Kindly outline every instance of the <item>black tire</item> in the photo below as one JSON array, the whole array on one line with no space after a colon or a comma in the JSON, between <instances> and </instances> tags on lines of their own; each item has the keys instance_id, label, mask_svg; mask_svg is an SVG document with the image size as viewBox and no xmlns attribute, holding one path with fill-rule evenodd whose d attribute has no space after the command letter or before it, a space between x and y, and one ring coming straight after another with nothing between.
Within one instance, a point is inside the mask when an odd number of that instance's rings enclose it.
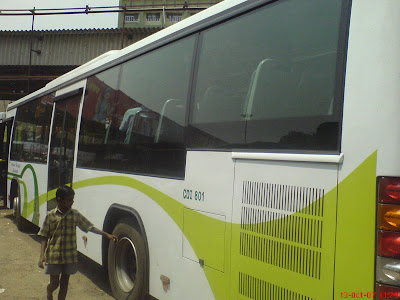
<instances>
[{"instance_id":1,"label":"black tire","mask_svg":"<svg viewBox=\"0 0 400 300\"><path fill-rule=\"evenodd\" d=\"M143 299L144 295L145 278L147 261L147 257L145 249L145 241L141 235L129 221L129 219L122 219L117 225L113 231L113 235L118 236L118 243L110 242L108 250L108 270L110 286L114 297L118 300L138 300Z\"/></svg>"},{"instance_id":2,"label":"black tire","mask_svg":"<svg viewBox=\"0 0 400 300\"><path fill-rule=\"evenodd\" d=\"M17 201L18 201L18 197L14 197L12 201L9 201L12 203L11 207L13 210L13 216L16 220L17 216L17 211L19 211Z\"/></svg>"},{"instance_id":3,"label":"black tire","mask_svg":"<svg viewBox=\"0 0 400 300\"><path fill-rule=\"evenodd\" d=\"M15 197L13 202L14 204L13 213L18 230L23 231L30 229L30 224L26 219L21 216L21 206L22 208L21 202L19 197Z\"/></svg>"}]
</instances>

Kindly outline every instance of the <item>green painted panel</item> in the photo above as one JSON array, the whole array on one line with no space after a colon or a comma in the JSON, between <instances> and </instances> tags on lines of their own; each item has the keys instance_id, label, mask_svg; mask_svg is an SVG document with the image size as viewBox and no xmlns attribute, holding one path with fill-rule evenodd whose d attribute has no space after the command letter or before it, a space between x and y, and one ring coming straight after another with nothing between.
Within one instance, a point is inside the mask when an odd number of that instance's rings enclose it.
<instances>
[{"instance_id":1,"label":"green painted panel","mask_svg":"<svg viewBox=\"0 0 400 300\"><path fill-rule=\"evenodd\" d=\"M374 291L375 246L376 224L376 175L377 153L375 152L339 184L338 193L339 191L338 210L337 235L336 266L335 271L335 299L342 299L340 293L345 292L365 293Z\"/></svg>"},{"instance_id":2,"label":"green painted panel","mask_svg":"<svg viewBox=\"0 0 400 300\"><path fill-rule=\"evenodd\" d=\"M196 252L196 256L204 261L204 265L223 272L224 271L225 255L225 245L226 223L227 222L219 220L221 216L212 214L199 212L191 209L185 208L184 211L184 228L183 232L187 239L191 241L191 245ZM184 257L185 255L185 247L184 249ZM214 249L213 252L209 250ZM221 217L223 218L225 221L225 217Z\"/></svg>"},{"instance_id":3,"label":"green painted panel","mask_svg":"<svg viewBox=\"0 0 400 300\"><path fill-rule=\"evenodd\" d=\"M313 204L296 213L286 217L263 223L258 223L256 227L233 224L232 249L232 271L231 275L232 287L231 299L264 299L268 300L285 299L325 300L333 298L333 279L335 244L336 204L337 192L336 188L327 193Z\"/></svg>"}]
</instances>

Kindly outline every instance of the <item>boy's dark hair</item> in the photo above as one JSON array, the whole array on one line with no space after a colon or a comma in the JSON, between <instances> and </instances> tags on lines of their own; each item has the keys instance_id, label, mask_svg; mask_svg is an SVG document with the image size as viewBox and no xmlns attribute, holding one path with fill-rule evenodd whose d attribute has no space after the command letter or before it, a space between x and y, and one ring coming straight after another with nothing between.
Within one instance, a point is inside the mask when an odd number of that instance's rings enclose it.
<instances>
[{"instance_id":1,"label":"boy's dark hair","mask_svg":"<svg viewBox=\"0 0 400 300\"><path fill-rule=\"evenodd\" d=\"M69 196L74 195L76 195L75 194L74 190L70 187L66 185L63 185L58 188L56 192L56 197L57 201L62 200Z\"/></svg>"}]
</instances>

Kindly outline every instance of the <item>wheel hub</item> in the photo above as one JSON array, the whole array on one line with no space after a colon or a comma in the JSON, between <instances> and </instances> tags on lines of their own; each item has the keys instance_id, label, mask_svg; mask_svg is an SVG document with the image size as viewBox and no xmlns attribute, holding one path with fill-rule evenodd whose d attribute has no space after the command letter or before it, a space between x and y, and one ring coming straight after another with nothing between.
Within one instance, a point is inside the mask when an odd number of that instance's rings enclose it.
<instances>
[{"instance_id":1,"label":"wheel hub","mask_svg":"<svg viewBox=\"0 0 400 300\"><path fill-rule=\"evenodd\" d=\"M115 259L115 264L117 281L120 287L124 292L128 293L133 290L136 284L137 262L137 256L136 249L133 243L129 238L123 236L118 242L116 246Z\"/></svg>"}]
</instances>

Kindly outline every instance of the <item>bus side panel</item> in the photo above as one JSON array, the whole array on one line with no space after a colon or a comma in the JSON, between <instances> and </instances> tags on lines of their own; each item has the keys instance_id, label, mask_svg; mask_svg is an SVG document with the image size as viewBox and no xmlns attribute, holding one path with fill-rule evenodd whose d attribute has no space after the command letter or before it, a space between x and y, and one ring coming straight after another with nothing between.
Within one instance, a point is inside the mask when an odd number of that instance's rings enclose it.
<instances>
[{"instance_id":1,"label":"bus side panel","mask_svg":"<svg viewBox=\"0 0 400 300\"><path fill-rule=\"evenodd\" d=\"M345 295L353 293L368 293L374 291L374 284L375 241L376 187L376 151L339 184L338 189L338 210L337 233L337 241L335 265L335 299L341 299Z\"/></svg>"},{"instance_id":2,"label":"bus side panel","mask_svg":"<svg viewBox=\"0 0 400 300\"><path fill-rule=\"evenodd\" d=\"M353 1L350 25L346 73L342 139L342 152L344 156L344 162L339 172L338 222L337 229L337 245L335 267L335 299L342 299L345 293L364 293L374 292L376 247L376 176L400 176L400 145L399 141L400 123L397 113L400 109L400 88L399 81L400 59L398 54L400 49L400 1L379 1L365 0Z\"/></svg>"},{"instance_id":3,"label":"bus side panel","mask_svg":"<svg viewBox=\"0 0 400 300\"><path fill-rule=\"evenodd\" d=\"M26 219L39 226L42 224L46 215L47 187L47 165L43 164L29 163L11 161L9 165L8 176L8 180L10 183L12 179L17 179L19 184L19 193L21 204L21 216ZM13 199L10 199L11 202Z\"/></svg>"},{"instance_id":4,"label":"bus side panel","mask_svg":"<svg viewBox=\"0 0 400 300\"><path fill-rule=\"evenodd\" d=\"M76 168L74 172L75 207L99 228L102 228L108 208L114 204L132 208L136 211L142 220L146 235L149 251L150 273L150 294L158 299L198 299L214 299L208 276L198 262L187 259L183 257L182 243L184 238L182 233L184 212L185 206L177 199L182 199L182 192L186 185L180 180L121 174L117 173ZM101 264L101 236L90 233L85 233L77 230L77 245L80 252ZM172 280L167 292L163 291L163 286L160 280L161 275L166 276ZM198 249L191 249L196 254ZM83 239L84 235L87 243L85 244Z\"/></svg>"},{"instance_id":5,"label":"bus side panel","mask_svg":"<svg viewBox=\"0 0 400 300\"><path fill-rule=\"evenodd\" d=\"M235 167L234 203L232 239L232 299L332 299L335 242L338 164L337 163L268 161L237 160Z\"/></svg>"}]
</instances>

